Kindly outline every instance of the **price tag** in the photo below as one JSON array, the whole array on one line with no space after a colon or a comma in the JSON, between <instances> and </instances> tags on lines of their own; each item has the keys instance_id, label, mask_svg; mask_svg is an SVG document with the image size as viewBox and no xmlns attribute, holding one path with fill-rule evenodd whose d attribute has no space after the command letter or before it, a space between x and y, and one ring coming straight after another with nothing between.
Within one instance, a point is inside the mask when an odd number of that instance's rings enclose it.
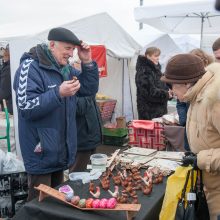
<instances>
[{"instance_id":1,"label":"price tag","mask_svg":"<svg viewBox=\"0 0 220 220\"><path fill-rule=\"evenodd\" d=\"M190 201L195 201L196 199L196 193L187 193L187 200Z\"/></svg>"}]
</instances>

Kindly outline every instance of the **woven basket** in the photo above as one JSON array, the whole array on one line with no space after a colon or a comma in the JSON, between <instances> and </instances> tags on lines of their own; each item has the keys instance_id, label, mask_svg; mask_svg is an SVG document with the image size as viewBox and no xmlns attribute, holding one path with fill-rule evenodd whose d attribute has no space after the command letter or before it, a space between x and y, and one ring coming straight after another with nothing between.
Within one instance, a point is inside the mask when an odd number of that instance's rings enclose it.
<instances>
[{"instance_id":1,"label":"woven basket","mask_svg":"<svg viewBox=\"0 0 220 220\"><path fill-rule=\"evenodd\" d=\"M101 116L103 122L110 121L111 121L111 120L113 113L117 100L109 99L107 100L96 100L98 106L100 110Z\"/></svg>"}]
</instances>

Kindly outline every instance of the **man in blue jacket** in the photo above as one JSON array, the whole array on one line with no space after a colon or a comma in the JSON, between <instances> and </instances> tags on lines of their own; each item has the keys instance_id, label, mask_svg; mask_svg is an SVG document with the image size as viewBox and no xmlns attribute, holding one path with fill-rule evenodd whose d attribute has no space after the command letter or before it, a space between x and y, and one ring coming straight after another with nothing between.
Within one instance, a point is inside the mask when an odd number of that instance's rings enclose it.
<instances>
[{"instance_id":1,"label":"man in blue jacket","mask_svg":"<svg viewBox=\"0 0 220 220\"><path fill-rule=\"evenodd\" d=\"M29 201L38 195L34 187L42 183L54 187L63 182L63 170L73 167L77 146L77 136L75 115L76 111L76 96L86 96L95 95L98 90L98 68L96 62L92 61L90 47L85 43L79 40L70 30L60 27L51 29L48 36L49 44L41 44L31 49L21 57L20 66L16 72L14 83L14 89L16 93L16 98L18 114L19 140L25 167L28 174L28 180L29 192L28 199ZM78 48L78 55L82 63L82 71L80 72L72 67L68 63L68 59L73 56L73 49Z\"/></svg>"}]
</instances>

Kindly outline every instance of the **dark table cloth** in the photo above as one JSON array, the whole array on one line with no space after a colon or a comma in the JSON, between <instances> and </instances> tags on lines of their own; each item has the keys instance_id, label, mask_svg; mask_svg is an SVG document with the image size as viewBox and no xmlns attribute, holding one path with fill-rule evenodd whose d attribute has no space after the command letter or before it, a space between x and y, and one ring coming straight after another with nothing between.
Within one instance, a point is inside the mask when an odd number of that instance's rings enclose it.
<instances>
[{"instance_id":1,"label":"dark table cloth","mask_svg":"<svg viewBox=\"0 0 220 220\"><path fill-rule=\"evenodd\" d=\"M108 220L112 219L117 220L122 220L126 219L126 211L82 211L61 202L51 197L46 197L42 202L38 202L38 199L34 199L34 200L25 204L14 217L13 220ZM159 216L165 191L166 181L165 177L163 183L156 185L154 183L152 192L149 196L143 195L142 191L138 191L138 197L140 204L141 202L141 207L140 211L136 214L135 220L145 220L143 219L151 220L155 220L159 219ZM80 181L68 181L64 183L70 185L74 189L75 195L80 195L80 198L87 198L92 197L88 191L88 184L84 184ZM109 198L110 194L102 189L100 199L105 197ZM111 182L111 191L114 191L114 188ZM95 184L98 185L98 182Z\"/></svg>"}]
</instances>

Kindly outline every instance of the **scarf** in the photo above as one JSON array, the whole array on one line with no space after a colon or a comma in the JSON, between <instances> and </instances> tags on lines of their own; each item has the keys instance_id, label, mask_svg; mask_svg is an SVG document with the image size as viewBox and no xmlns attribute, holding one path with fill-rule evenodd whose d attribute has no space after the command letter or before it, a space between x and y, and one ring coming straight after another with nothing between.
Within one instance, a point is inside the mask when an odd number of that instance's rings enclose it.
<instances>
[{"instance_id":1,"label":"scarf","mask_svg":"<svg viewBox=\"0 0 220 220\"><path fill-rule=\"evenodd\" d=\"M45 52L45 53L51 62L53 66L53 67L57 68L62 75L64 79L65 80L69 80L70 68L69 64L65 65L66 66L62 66L56 61L55 57L54 57L46 44L43 44L41 45L43 49Z\"/></svg>"},{"instance_id":2,"label":"scarf","mask_svg":"<svg viewBox=\"0 0 220 220\"><path fill-rule=\"evenodd\" d=\"M184 96L184 101L189 102L194 102L196 99L199 100L202 98L203 94L202 92L201 94L202 89L206 86L207 86L208 82L213 78L214 74L208 71L208 72L205 73L202 77L203 78L200 78L194 86L190 88Z\"/></svg>"}]
</instances>

